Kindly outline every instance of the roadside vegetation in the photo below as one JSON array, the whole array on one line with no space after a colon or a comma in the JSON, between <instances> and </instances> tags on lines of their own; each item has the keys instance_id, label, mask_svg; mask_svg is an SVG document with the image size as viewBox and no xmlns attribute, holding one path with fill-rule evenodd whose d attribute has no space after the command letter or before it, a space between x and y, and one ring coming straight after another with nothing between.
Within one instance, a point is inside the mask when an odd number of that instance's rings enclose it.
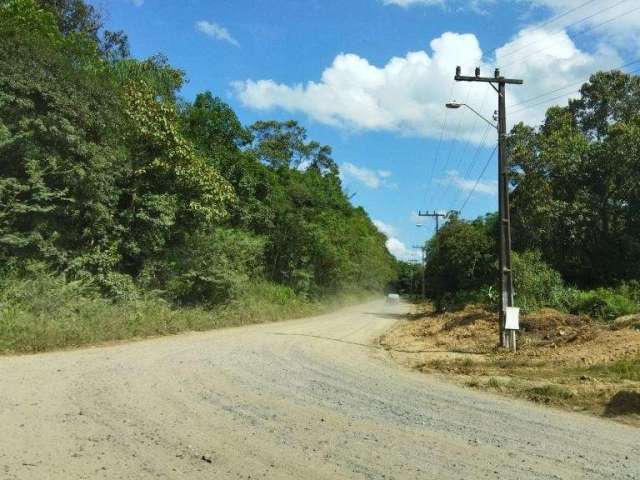
<instances>
[{"instance_id":1,"label":"roadside vegetation","mask_svg":"<svg viewBox=\"0 0 640 480\"><path fill-rule=\"evenodd\" d=\"M365 299L371 294L365 292L340 294L315 300L296 293L292 288L261 279L237 292L236 298L216 305L175 306L164 293L143 290L129 291L127 297L115 300L100 293L99 288L85 280L71 280L62 275L51 272L44 264L30 264L28 273L7 275L0 285L0 353L32 353L55 349L144 337L175 334L184 331L199 331L291 319L325 312L343 305Z\"/></svg>"},{"instance_id":2,"label":"roadside vegetation","mask_svg":"<svg viewBox=\"0 0 640 480\"><path fill-rule=\"evenodd\" d=\"M305 129L295 122L261 121L245 127L230 107L210 92L202 92L192 101L179 97L186 76L160 55L141 60L130 57L126 33L105 31L98 11L82 0L0 0L0 301L0 352L36 351L86 343L295 317L318 311L337 301L381 291L396 275L397 263L385 248L385 240L362 208L353 207L342 188L338 168L329 146L308 139Z\"/></svg>"}]
</instances>

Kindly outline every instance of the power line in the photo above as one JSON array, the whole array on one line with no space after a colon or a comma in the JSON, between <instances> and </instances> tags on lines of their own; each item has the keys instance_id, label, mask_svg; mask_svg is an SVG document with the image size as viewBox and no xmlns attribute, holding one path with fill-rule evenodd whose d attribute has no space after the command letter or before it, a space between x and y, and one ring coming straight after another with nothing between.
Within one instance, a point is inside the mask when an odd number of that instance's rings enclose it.
<instances>
[{"instance_id":1,"label":"power line","mask_svg":"<svg viewBox=\"0 0 640 480\"><path fill-rule=\"evenodd\" d=\"M536 26L536 28L542 28L542 27L554 22L555 21L588 5L598 0L588 0L582 4L568 10L563 13L559 14L544 22Z\"/></svg>"},{"instance_id":2,"label":"power line","mask_svg":"<svg viewBox=\"0 0 640 480\"><path fill-rule=\"evenodd\" d=\"M432 165L431 172L427 180L423 202L427 203L427 197L429 196L429 204L433 198L434 189L430 188L435 176L438 164L440 163L440 155L448 118L448 111L443 112L441 127L441 132L436 150L436 154ZM595 2L595 0L589 0L579 5L561 13L556 15L537 26L537 28L541 28L554 22ZM562 29L570 28L617 6L630 0L622 0L615 4L609 6L570 24L563 26ZM619 15L578 34L576 36L587 33L618 18L623 15ZM507 57L533 44L531 43L521 47L517 50L506 54ZM533 53L536 54L553 47L555 43ZM454 147L452 143L447 160L447 164L451 157ZM461 117L455 132L459 132L462 121ZM453 81L449 98L451 98L455 83ZM521 60L517 60L508 64L513 65ZM498 46L491 51L495 52L501 46ZM445 196L449 193L446 189ZM636 8L630 11L634 11L638 8ZM568 86L562 88L569 88Z\"/></svg>"},{"instance_id":3,"label":"power line","mask_svg":"<svg viewBox=\"0 0 640 480\"><path fill-rule=\"evenodd\" d=\"M590 4L595 2L597 0L588 0L582 4L554 16L540 24L535 28L541 28L544 26L554 22L559 19L573 12ZM504 45L502 44L494 44L496 45L487 51L494 53Z\"/></svg>"},{"instance_id":4,"label":"power line","mask_svg":"<svg viewBox=\"0 0 640 480\"><path fill-rule=\"evenodd\" d=\"M539 28L554 22L593 3L596 0L589 0L577 6L557 15L537 26ZM616 6L628 1L630 0L622 0L613 5L598 11L573 23L563 27L564 28L568 28L577 24L583 22ZM450 160L453 152L455 148L452 140L452 142L447 159L447 164ZM463 118L462 116L459 121L454 136L457 137ZM508 53L507 56L511 55L526 48L532 44L528 44L513 52ZM437 155L436 160L431 177L432 182L435 174L435 167L440 158ZM443 197L444 198L448 197L450 192L450 185L445 190ZM463 158L462 153L456 164L457 169ZM433 189L431 192L430 201L433 196ZM438 154L439 156L440 144L439 142L438 149ZM483 99L482 105L484 105L484 101L487 91ZM466 146L462 150L463 153L467 147ZM470 88L467 95L470 96ZM497 49L497 48L493 49L494 53ZM425 192L425 202L427 197ZM469 139L467 139L467 143L469 143ZM469 166L473 166L471 162Z\"/></svg>"},{"instance_id":5,"label":"power line","mask_svg":"<svg viewBox=\"0 0 640 480\"><path fill-rule=\"evenodd\" d=\"M481 142L477 145L472 157L462 178L466 179L470 174L472 169L482 150L485 146L488 139L488 134L492 129L488 124L485 128ZM454 199L453 204L458 204L463 194L462 190Z\"/></svg>"},{"instance_id":6,"label":"power line","mask_svg":"<svg viewBox=\"0 0 640 480\"><path fill-rule=\"evenodd\" d=\"M441 132L429 180L425 189L424 201L426 202L428 193L432 194L428 197L432 199L435 193L434 189L428 190L434 179L440 160L448 116L446 110L443 115L443 120L441 126ZM622 0L616 3L560 28L567 29L582 23L629 1L630 0ZM537 26L538 29L550 24L595 2L595 0L590 0L555 16ZM595 30L623 16L640 9L640 7L636 7L622 14L612 17L569 38L575 38ZM560 92L583 82L576 82L541 94L518 103L514 105L524 105L553 93ZM555 96L544 101L538 102L529 106L536 106L546 102L555 100L571 93L571 92ZM554 47L557 42L553 43L530 54L526 58ZM448 163L451 159L455 146L453 140L445 163ZM452 139L456 138L460 130L463 118L459 119L455 134L453 134ZM534 44L533 42L505 55L510 56ZM468 145L462 147L461 155L456 165L457 169L463 159L462 153L466 151ZM640 59L614 68L621 69L638 62ZM471 160L467 169L469 173L475 160ZM446 187L443 197L448 197L450 190ZM523 59L517 59L506 65L512 65L521 61ZM518 113L526 108L516 109L513 113ZM475 159L480 151L476 148ZM450 96L453 91L452 84ZM470 143L470 137L466 143ZM467 94L470 95L470 89Z\"/></svg>"},{"instance_id":7,"label":"power line","mask_svg":"<svg viewBox=\"0 0 640 480\"><path fill-rule=\"evenodd\" d=\"M570 88L583 84L586 80L580 80L580 81L570 84L564 86L556 89L545 92L534 97L531 97L527 99L510 106L513 107L523 105L535 100L560 91L565 89ZM610 68L610 70L620 70L636 63L640 62L640 58L637 59L622 65ZM632 71L631 73L636 73Z\"/></svg>"},{"instance_id":8,"label":"power line","mask_svg":"<svg viewBox=\"0 0 640 480\"><path fill-rule=\"evenodd\" d=\"M511 112L512 114L520 112L526 110L530 108L552 102L561 98L563 98L569 95L580 93L580 90L575 90L573 91L567 92L547 98L535 103L526 105L519 108ZM635 70L628 72L629 74L640 73L640 68ZM517 105L522 105L523 103L515 104Z\"/></svg>"},{"instance_id":9,"label":"power line","mask_svg":"<svg viewBox=\"0 0 640 480\"><path fill-rule=\"evenodd\" d=\"M572 36L567 33L567 36L572 40L580 36L584 35L593 31L603 26L608 24L617 19L630 14L640 9L640 7L635 7L628 11L621 14L615 16L607 20L588 29L582 31ZM521 62L547 50L554 47L558 42L556 42L553 44L535 51L528 54L526 56L509 63L505 64L499 64L503 67L507 67Z\"/></svg>"},{"instance_id":10,"label":"power line","mask_svg":"<svg viewBox=\"0 0 640 480\"><path fill-rule=\"evenodd\" d=\"M427 195L431 194L429 195L429 201L433 195L433 189L431 189L431 183L433 182L435 171L436 166L438 162L441 146L442 144L448 116L448 109L445 109L443 113L442 118L440 136L437 146L436 151L432 164L431 173L427 179L427 182L425 186L425 191L423 199L423 202L426 206L427 202ZM452 78L449 96L451 98L456 83Z\"/></svg>"},{"instance_id":11,"label":"power line","mask_svg":"<svg viewBox=\"0 0 640 480\"><path fill-rule=\"evenodd\" d=\"M471 144L471 136L469 136L466 141L461 151L456 167L456 169L462 164L468 150ZM469 173L476 158L478 153L478 148L473 156L470 160L465 173L462 178L466 178ZM480 105L477 110L480 111L482 110L486 102L489 91L489 88L486 88L482 97ZM482 134L482 145L486 142L488 131L491 127L487 125L484 132ZM476 115L474 118L474 122L471 130L474 131L478 122L480 118ZM456 204L459 197L460 197L460 193L454 197L454 204Z\"/></svg>"},{"instance_id":12,"label":"power line","mask_svg":"<svg viewBox=\"0 0 640 480\"><path fill-rule=\"evenodd\" d=\"M563 26L555 32L551 33L559 33L570 28L575 26L599 15L620 5L631 0L621 0L617 3L609 6L583 18L567 25ZM508 57L538 43L534 41L526 44L512 51L505 53L503 57ZM577 7L569 11L565 12L565 14L571 13L580 7ZM537 27L535 28L541 28L544 24ZM582 32L579 34L586 33L587 32ZM508 63L505 67L510 65Z\"/></svg>"},{"instance_id":13,"label":"power line","mask_svg":"<svg viewBox=\"0 0 640 480\"><path fill-rule=\"evenodd\" d=\"M455 142L459 135L464 117L466 113L465 109L459 117L457 128L450 142L451 146L450 147L448 156L445 165L449 164L453 152L455 148ZM470 83L467 87L467 93L465 103L469 102L471 91L471 86ZM450 185L446 185L443 193L441 198L445 199L449 192Z\"/></svg>"},{"instance_id":14,"label":"power line","mask_svg":"<svg viewBox=\"0 0 640 480\"><path fill-rule=\"evenodd\" d=\"M459 210L461 212L463 211L467 204L469 200L477 188L480 181L484 175L491 161L495 154L497 149L497 144L493 149L486 162L472 189L469 193L467 197Z\"/></svg>"}]
</instances>

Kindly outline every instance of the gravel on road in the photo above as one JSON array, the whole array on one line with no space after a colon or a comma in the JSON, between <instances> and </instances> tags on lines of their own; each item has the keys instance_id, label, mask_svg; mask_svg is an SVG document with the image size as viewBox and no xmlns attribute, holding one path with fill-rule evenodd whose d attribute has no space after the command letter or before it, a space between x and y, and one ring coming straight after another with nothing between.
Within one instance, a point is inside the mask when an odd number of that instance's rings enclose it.
<instances>
[{"instance_id":1,"label":"gravel on road","mask_svg":"<svg viewBox=\"0 0 640 480\"><path fill-rule=\"evenodd\" d=\"M400 367L371 342L390 328L408 307L375 301L318 317L232 329L180 335L117 345L35 355L0 358L0 478L5 479L386 479L640 479L640 429L584 415L569 413L459 387Z\"/></svg>"}]
</instances>

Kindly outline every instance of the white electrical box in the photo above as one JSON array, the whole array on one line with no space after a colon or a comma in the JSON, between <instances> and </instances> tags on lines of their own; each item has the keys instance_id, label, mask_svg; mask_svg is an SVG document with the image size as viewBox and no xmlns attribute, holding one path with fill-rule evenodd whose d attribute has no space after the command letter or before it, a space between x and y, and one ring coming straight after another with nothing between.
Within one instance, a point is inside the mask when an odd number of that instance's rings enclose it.
<instances>
[{"instance_id":1,"label":"white electrical box","mask_svg":"<svg viewBox=\"0 0 640 480\"><path fill-rule=\"evenodd\" d=\"M510 330L519 330L519 308L515 307L506 307L505 324L505 329Z\"/></svg>"}]
</instances>

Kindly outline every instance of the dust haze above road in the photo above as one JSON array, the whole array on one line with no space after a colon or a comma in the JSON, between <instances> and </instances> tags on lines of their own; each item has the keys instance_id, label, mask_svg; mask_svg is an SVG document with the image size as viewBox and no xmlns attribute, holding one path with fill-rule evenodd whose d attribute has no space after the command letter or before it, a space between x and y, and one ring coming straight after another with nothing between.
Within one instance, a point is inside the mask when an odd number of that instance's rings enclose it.
<instances>
[{"instance_id":1,"label":"dust haze above road","mask_svg":"<svg viewBox=\"0 0 640 480\"><path fill-rule=\"evenodd\" d=\"M249 479L473 479L477 478L526 479L640 478L640 430L584 415L562 412L454 386L395 365L372 341L391 327L408 306L392 306L376 301L314 318L141 341L133 343L37 355L0 358L0 476L4 479Z\"/></svg>"}]
</instances>

